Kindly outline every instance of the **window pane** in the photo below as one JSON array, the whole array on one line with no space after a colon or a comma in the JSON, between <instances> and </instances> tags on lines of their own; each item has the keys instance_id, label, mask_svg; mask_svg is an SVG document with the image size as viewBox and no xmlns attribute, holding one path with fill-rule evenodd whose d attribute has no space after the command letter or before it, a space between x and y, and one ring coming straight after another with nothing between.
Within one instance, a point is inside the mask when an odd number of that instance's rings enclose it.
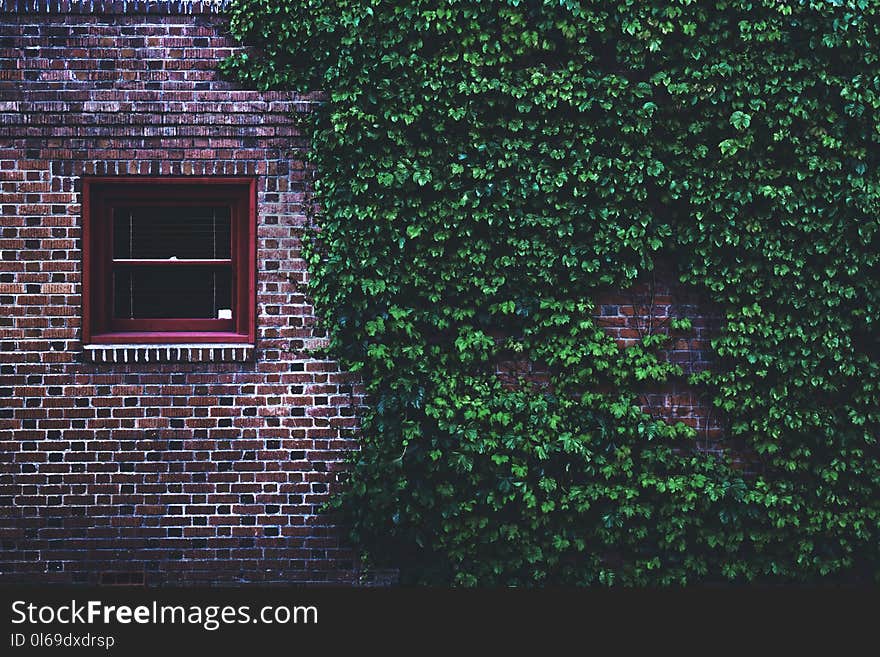
<instances>
[{"instance_id":1,"label":"window pane","mask_svg":"<svg viewBox=\"0 0 880 657\"><path fill-rule=\"evenodd\" d=\"M195 318L231 319L232 305L231 266L147 266L117 267L114 273L114 317L120 319Z\"/></svg>"},{"instance_id":2,"label":"window pane","mask_svg":"<svg viewBox=\"0 0 880 657\"><path fill-rule=\"evenodd\" d=\"M115 208L113 226L113 257L117 259L229 259L231 252L230 207L155 207L140 207Z\"/></svg>"}]
</instances>

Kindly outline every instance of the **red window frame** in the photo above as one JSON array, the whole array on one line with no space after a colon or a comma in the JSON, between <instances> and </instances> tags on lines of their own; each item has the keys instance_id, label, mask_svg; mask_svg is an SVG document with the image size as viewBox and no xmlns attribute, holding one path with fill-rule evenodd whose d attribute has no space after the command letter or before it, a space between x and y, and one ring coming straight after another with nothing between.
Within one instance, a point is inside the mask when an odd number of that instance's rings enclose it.
<instances>
[{"instance_id":1,"label":"red window frame","mask_svg":"<svg viewBox=\"0 0 880 657\"><path fill-rule=\"evenodd\" d=\"M163 178L132 176L84 178L82 194L83 238L83 344L228 343L255 343L256 245L256 181L252 178L213 177L209 178ZM115 207L133 204L156 207L207 204L229 206L231 215L233 298L233 319L120 319L112 317L112 212ZM206 263L201 260L184 263L166 263L176 267ZM164 261L148 261L152 265L165 265Z\"/></svg>"}]
</instances>

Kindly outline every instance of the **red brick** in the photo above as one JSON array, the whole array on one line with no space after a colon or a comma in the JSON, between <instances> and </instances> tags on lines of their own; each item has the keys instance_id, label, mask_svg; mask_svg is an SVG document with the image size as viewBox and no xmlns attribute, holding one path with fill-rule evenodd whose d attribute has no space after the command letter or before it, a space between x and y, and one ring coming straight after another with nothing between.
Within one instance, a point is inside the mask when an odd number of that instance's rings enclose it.
<instances>
[{"instance_id":1,"label":"red brick","mask_svg":"<svg viewBox=\"0 0 880 657\"><path fill-rule=\"evenodd\" d=\"M0 421L6 462L2 487L15 493L15 527L1 529L0 581L121 582L144 584L253 581L263 583L354 582L354 554L343 545L344 530L329 519L313 522L314 508L329 495L283 489L313 467L306 460L290 461L290 452L311 450L312 440L295 440L285 423L296 420L303 431L317 428L325 419L291 415L294 408L314 406L312 393L291 397L289 385L351 379L333 362L311 360L302 349L302 337L313 338L314 311L297 286L306 280L263 267L266 260L280 261L283 271L304 272L298 233L307 223L305 201L312 173L286 160L286 153L307 148L289 113L308 110L319 96L242 90L217 76L218 61L239 49L225 34L223 17L181 14L175 3L154 3L147 23L137 3L110 3L78 4L80 11L67 13L65 3L37 1L37 10L0 12L0 31L9 42L0 51L0 90L16 88L14 99L0 104L0 186L6 231L0 234L0 252L15 254L2 268L14 278L0 284L0 294L15 297L2 332L15 349L0 353L5 368L0 386L14 388L2 405L15 413ZM81 309L80 196L82 175L124 175L181 176L245 175L258 177L258 340L254 363L136 363L90 364L83 361L80 340ZM317 412L334 416L350 401L338 394ZM64 47L47 34L46 26L61 26L71 34ZM352 443L338 443L321 460L340 461ZM288 495L309 493L309 503L288 504ZM193 548L192 539L209 539L210 550ZM324 540L329 542L320 559L311 550ZM284 328L301 326L302 335L283 335ZM264 536L264 526L279 527L279 536ZM249 515L256 525L238 526ZM243 416L246 407L258 409L255 415ZM200 3L185 4L199 15ZM217 549L230 556L214 559Z\"/></svg>"}]
</instances>

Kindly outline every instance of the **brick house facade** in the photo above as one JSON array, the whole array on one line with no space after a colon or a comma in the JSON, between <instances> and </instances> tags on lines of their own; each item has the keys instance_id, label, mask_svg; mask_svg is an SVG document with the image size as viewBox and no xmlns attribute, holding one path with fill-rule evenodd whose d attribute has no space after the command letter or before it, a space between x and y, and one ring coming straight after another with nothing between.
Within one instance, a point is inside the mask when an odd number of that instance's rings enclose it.
<instances>
[{"instance_id":1,"label":"brick house facade","mask_svg":"<svg viewBox=\"0 0 880 657\"><path fill-rule=\"evenodd\" d=\"M333 362L311 358L306 350L315 345L313 311L303 293L305 264L300 257L300 232L307 219L307 171L295 115L309 111L315 98L295 94L246 91L218 78L217 63L235 50L213 3L56 1L0 3L0 177L2 216L0 293L2 342L0 441L0 579L96 583L351 582L356 576L351 553L340 545L340 530L320 510L345 459L361 398L354 381ZM256 181L256 345L85 347L82 342L82 193L84 177L245 177Z\"/></svg>"},{"instance_id":2,"label":"brick house facade","mask_svg":"<svg viewBox=\"0 0 880 657\"><path fill-rule=\"evenodd\" d=\"M332 493L348 452L358 446L353 436L364 399L356 381L332 361L313 358L308 350L322 342L305 290L306 266L300 255L300 234L309 219L309 171L296 116L313 108L317 96L247 91L217 77L217 63L235 50L217 4L186 1L0 0L0 263L0 518L0 582L20 581L105 584L354 583L361 581L353 552L345 546L344 531L320 509ZM84 185L121 177L186 180L221 179L252 180L255 186L255 336L240 342L148 340L132 346L115 341L84 345L83 308L88 265L84 265ZM696 314L696 306L668 285L605 295L597 307L600 321L624 344L637 338L648 316ZM705 448L712 448L720 432L703 401L684 388L645 392L644 407L698 428ZM671 357L702 368L711 319L696 317L694 336L674 342Z\"/></svg>"}]
</instances>

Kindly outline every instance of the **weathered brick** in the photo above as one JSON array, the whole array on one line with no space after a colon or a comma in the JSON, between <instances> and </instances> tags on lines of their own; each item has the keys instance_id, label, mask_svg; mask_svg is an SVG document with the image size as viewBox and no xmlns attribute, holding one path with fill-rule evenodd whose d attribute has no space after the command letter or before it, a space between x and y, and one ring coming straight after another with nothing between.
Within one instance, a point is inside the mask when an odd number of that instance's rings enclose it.
<instances>
[{"instance_id":1,"label":"weathered brick","mask_svg":"<svg viewBox=\"0 0 880 657\"><path fill-rule=\"evenodd\" d=\"M8 0L0 16L0 186L5 229L0 233L3 369L0 402L0 444L8 457L0 470L0 497L11 500L15 526L0 528L0 581L45 581L86 583L355 582L354 560L334 519L314 512L331 492L317 492L302 482L314 468L307 455L316 443L303 432L321 426L306 411L317 404L321 414L339 415L331 406L349 404L347 397L315 401L312 394L291 395L291 383L320 383L320 376L343 376L336 363L311 360L286 326L314 326L314 312L298 287L306 279L289 280L280 271L305 272L298 235L307 222L303 187L313 175L300 163L288 164L286 155L308 147L289 114L310 111L318 96L239 89L217 76L217 62L239 49L224 33L224 19L199 3L155 2L144 21L144 3ZM165 176L256 175L258 184L258 338L252 362L88 363L81 345L81 177L125 175ZM322 460L340 460L353 443L339 440ZM322 340L310 329L301 329L307 339ZM338 439L341 428L322 429ZM320 542L323 556L311 554Z\"/></svg>"}]
</instances>

